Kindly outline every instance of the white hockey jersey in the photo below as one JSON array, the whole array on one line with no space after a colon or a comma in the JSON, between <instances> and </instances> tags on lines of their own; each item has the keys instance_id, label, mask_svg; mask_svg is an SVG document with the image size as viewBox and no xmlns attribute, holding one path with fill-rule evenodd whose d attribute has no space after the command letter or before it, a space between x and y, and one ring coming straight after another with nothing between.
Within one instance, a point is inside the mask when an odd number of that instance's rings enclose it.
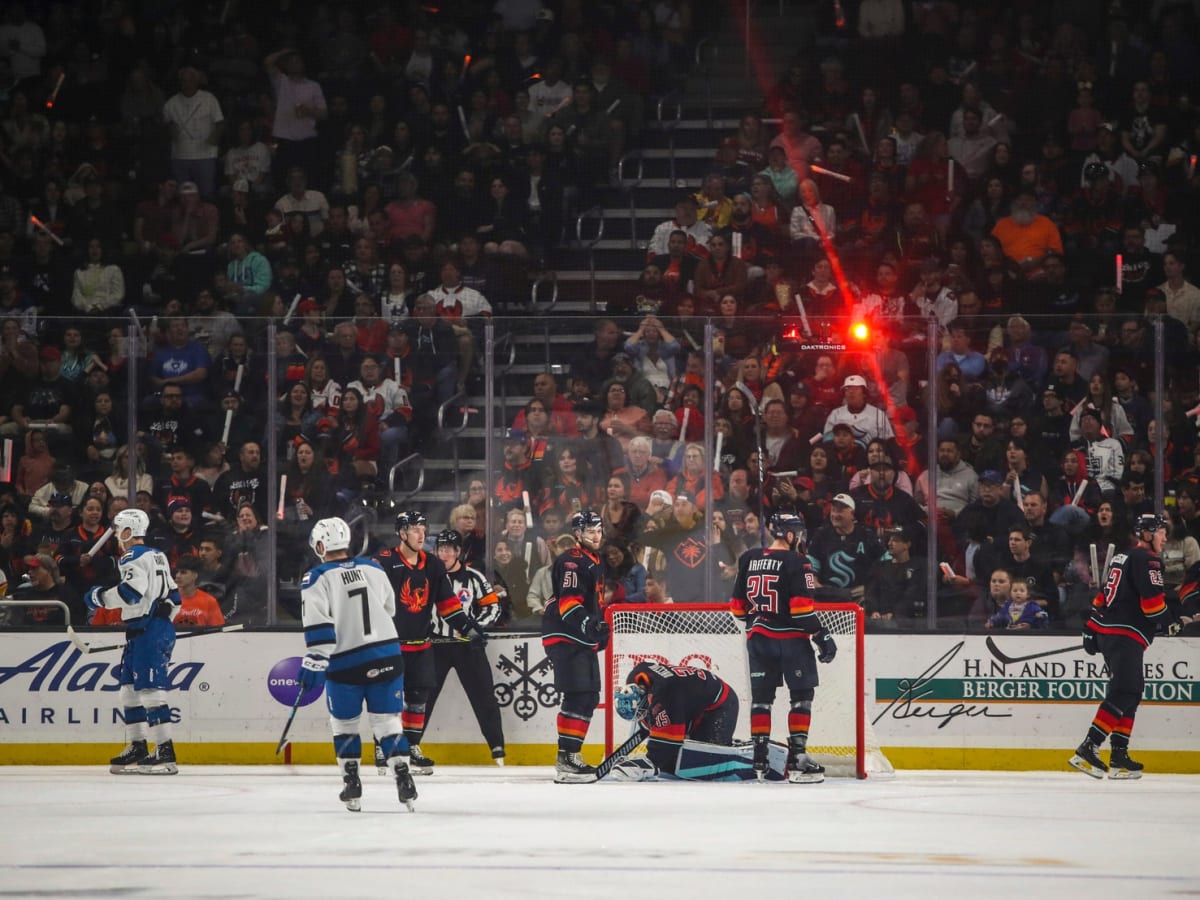
<instances>
[{"instance_id":1,"label":"white hockey jersey","mask_svg":"<svg viewBox=\"0 0 1200 900\"><path fill-rule=\"evenodd\" d=\"M374 680L382 674L399 675L403 671L397 634L393 619L396 609L394 591L382 567L373 559L359 558L320 563L307 572L301 582L302 620L308 653L329 659L328 679L357 683Z\"/></svg>"},{"instance_id":2,"label":"white hockey jersey","mask_svg":"<svg viewBox=\"0 0 1200 900\"><path fill-rule=\"evenodd\" d=\"M174 605L170 618L174 618L180 607L177 585L171 574L169 560L162 552L143 544L136 544L123 554L118 562L120 581L117 585L99 592L98 599L103 607L120 610L123 624L128 628L139 628L157 612L160 603L168 602Z\"/></svg>"}]
</instances>

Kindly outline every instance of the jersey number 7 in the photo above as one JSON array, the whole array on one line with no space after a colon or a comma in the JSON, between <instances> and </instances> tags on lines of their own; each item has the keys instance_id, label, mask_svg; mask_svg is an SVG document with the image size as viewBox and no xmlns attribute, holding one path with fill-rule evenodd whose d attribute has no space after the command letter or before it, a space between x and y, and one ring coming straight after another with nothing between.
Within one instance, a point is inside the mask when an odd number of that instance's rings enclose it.
<instances>
[{"instance_id":1,"label":"jersey number 7","mask_svg":"<svg viewBox=\"0 0 1200 900\"><path fill-rule=\"evenodd\" d=\"M778 580L778 576L774 574L757 574L747 577L747 600L755 612L777 613L778 609L778 593L775 586Z\"/></svg>"},{"instance_id":2,"label":"jersey number 7","mask_svg":"<svg viewBox=\"0 0 1200 900\"><path fill-rule=\"evenodd\" d=\"M356 598L360 599L361 603L363 619L363 634L365 638L374 637L374 633L371 626L370 610L367 589L359 587L348 591L348 596L352 599Z\"/></svg>"}]
</instances>

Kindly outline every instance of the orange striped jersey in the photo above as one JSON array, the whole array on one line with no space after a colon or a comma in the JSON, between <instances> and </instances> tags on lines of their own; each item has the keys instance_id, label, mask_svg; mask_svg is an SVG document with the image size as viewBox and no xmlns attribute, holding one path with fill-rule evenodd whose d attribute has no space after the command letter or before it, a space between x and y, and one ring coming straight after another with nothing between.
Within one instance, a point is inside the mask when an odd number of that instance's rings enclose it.
<instances>
[{"instance_id":1,"label":"orange striped jersey","mask_svg":"<svg viewBox=\"0 0 1200 900\"><path fill-rule=\"evenodd\" d=\"M644 661L635 666L626 678L626 683L639 684L646 692L646 709L644 721L649 730L647 754L661 771L675 773L680 749L692 729L706 716L725 703L733 692L727 683L710 671L696 667L668 665L652 661Z\"/></svg>"},{"instance_id":2,"label":"orange striped jersey","mask_svg":"<svg viewBox=\"0 0 1200 900\"><path fill-rule=\"evenodd\" d=\"M552 598L546 605L542 623L543 645L559 643L575 643L594 648L595 642L588 636L588 620L603 618L605 565L599 556L578 545L562 553L554 562L551 570Z\"/></svg>"},{"instance_id":3,"label":"orange striped jersey","mask_svg":"<svg viewBox=\"0 0 1200 900\"><path fill-rule=\"evenodd\" d=\"M820 630L821 626L814 610L813 594L817 585L811 564L803 554L789 550L756 549L745 552L741 557L730 604L732 614L747 624L747 634L759 634L769 638L793 639L810 637Z\"/></svg>"},{"instance_id":4,"label":"orange striped jersey","mask_svg":"<svg viewBox=\"0 0 1200 900\"><path fill-rule=\"evenodd\" d=\"M1170 618L1165 600L1163 566L1160 558L1151 550L1141 546L1114 555L1103 585L1093 600L1092 616L1085 627L1099 634L1126 636L1147 648L1152 641L1159 621L1166 622Z\"/></svg>"}]
</instances>

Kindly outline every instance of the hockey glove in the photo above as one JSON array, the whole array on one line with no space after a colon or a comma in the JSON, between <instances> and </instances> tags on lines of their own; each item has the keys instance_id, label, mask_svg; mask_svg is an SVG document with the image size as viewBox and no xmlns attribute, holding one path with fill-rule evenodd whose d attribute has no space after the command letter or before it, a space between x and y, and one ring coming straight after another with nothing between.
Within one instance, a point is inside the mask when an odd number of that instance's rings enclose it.
<instances>
[{"instance_id":1,"label":"hockey glove","mask_svg":"<svg viewBox=\"0 0 1200 900\"><path fill-rule=\"evenodd\" d=\"M583 624L583 634L586 640L596 645L598 650L607 648L611 628L603 618L594 618L588 617Z\"/></svg>"},{"instance_id":2,"label":"hockey glove","mask_svg":"<svg viewBox=\"0 0 1200 900\"><path fill-rule=\"evenodd\" d=\"M833 661L837 653L837 647L832 635L827 630L823 629L811 638L817 650L819 663L829 663Z\"/></svg>"},{"instance_id":3,"label":"hockey glove","mask_svg":"<svg viewBox=\"0 0 1200 900\"><path fill-rule=\"evenodd\" d=\"M488 636L475 619L468 619L461 630L462 635L469 638L472 645L481 647L486 646Z\"/></svg>"},{"instance_id":4,"label":"hockey glove","mask_svg":"<svg viewBox=\"0 0 1200 900\"><path fill-rule=\"evenodd\" d=\"M1085 628L1082 633L1082 645L1085 652L1089 655L1096 655L1099 651L1097 634L1093 631Z\"/></svg>"},{"instance_id":5,"label":"hockey glove","mask_svg":"<svg viewBox=\"0 0 1200 900\"><path fill-rule=\"evenodd\" d=\"M324 684L329 663L328 659L307 654L302 663L299 678L299 684L302 694L314 689L320 689Z\"/></svg>"},{"instance_id":6,"label":"hockey glove","mask_svg":"<svg viewBox=\"0 0 1200 900\"><path fill-rule=\"evenodd\" d=\"M93 610L98 610L102 608L103 604L100 596L103 589L99 587L95 586L88 589L84 595L84 600L88 609Z\"/></svg>"}]
</instances>

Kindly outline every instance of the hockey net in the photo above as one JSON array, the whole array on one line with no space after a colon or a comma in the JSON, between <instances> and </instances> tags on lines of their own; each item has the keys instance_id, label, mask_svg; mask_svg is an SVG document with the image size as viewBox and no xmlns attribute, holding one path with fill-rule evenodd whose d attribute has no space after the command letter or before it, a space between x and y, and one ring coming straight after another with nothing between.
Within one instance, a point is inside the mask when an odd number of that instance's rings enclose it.
<instances>
[{"instance_id":1,"label":"hockey net","mask_svg":"<svg viewBox=\"0 0 1200 900\"><path fill-rule=\"evenodd\" d=\"M748 738L750 687L744 627L730 614L728 604L641 604L612 606L606 611L612 630L606 657L605 691L602 700L605 718L606 754L626 738L627 724L615 716L611 697L634 665L645 660L707 669L722 677L737 693L740 705L739 717L746 731L736 736ZM833 662L819 665L820 684L814 696L808 751L832 776L855 777L893 773L892 766L880 750L864 710L865 698L863 610L855 604L817 604L817 613L824 627L834 635L839 650ZM772 739L787 742L788 691L784 685L777 692L772 714Z\"/></svg>"}]
</instances>

